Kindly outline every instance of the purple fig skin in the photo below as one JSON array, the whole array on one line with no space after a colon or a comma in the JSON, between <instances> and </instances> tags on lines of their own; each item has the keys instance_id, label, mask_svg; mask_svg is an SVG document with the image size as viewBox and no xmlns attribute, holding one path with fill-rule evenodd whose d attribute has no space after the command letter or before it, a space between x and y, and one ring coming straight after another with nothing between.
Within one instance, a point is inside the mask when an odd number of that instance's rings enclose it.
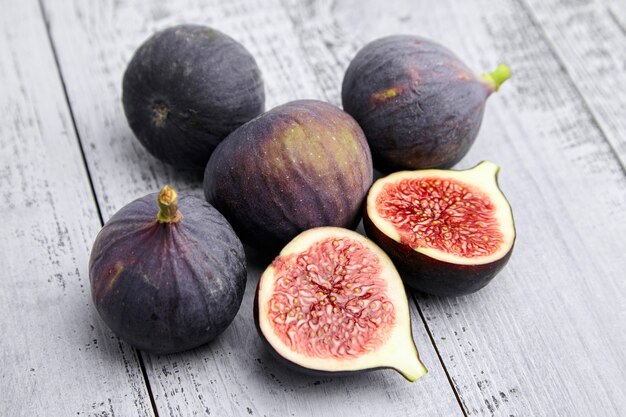
<instances>
[{"instance_id":1,"label":"purple fig skin","mask_svg":"<svg viewBox=\"0 0 626 417\"><path fill-rule=\"evenodd\" d=\"M179 25L157 32L138 48L124 73L122 101L127 120L136 137L151 154L160 160L179 168L190 169L203 169L216 146L232 131L264 111L265 101L264 87L260 71L252 55L240 44L228 36L216 30L201 25Z\"/></svg>"},{"instance_id":2,"label":"purple fig skin","mask_svg":"<svg viewBox=\"0 0 626 417\"><path fill-rule=\"evenodd\" d=\"M359 51L348 67L342 84L342 100L344 110L353 116L362 127L368 140L376 167L385 172L404 170L450 167L462 159L474 142L481 124L486 100L495 89L496 85L477 76L449 50L431 41L414 36L398 35L378 39L368 44Z\"/></svg>"},{"instance_id":3,"label":"purple fig skin","mask_svg":"<svg viewBox=\"0 0 626 417\"><path fill-rule=\"evenodd\" d=\"M292 102L276 107L237 129L217 147L206 167L204 181L205 198L225 215L243 241L258 249L274 254L300 232L318 226L335 226L355 229L360 219L362 204L374 177L370 150L362 130L352 117L335 106L321 101L302 100Z\"/></svg>"},{"instance_id":4,"label":"purple fig skin","mask_svg":"<svg viewBox=\"0 0 626 417\"><path fill-rule=\"evenodd\" d=\"M379 230L373 223L369 217L366 210L364 210L363 221L367 236L379 245L387 254L391 258L399 272L404 283L410 287L428 294L444 296L456 296L469 294L477 291L487 285L507 263L513 251L513 245L505 256L491 263L474 265L462 265L441 261L415 251L409 246L395 241Z\"/></svg>"},{"instance_id":5,"label":"purple fig skin","mask_svg":"<svg viewBox=\"0 0 626 417\"><path fill-rule=\"evenodd\" d=\"M243 297L246 281L246 261L242 244L224 217L207 202L192 196L181 196L177 203L182 218L170 224L157 221L157 194L151 194L136 200L122 208L107 222L98 235L92 249L89 267L92 297L97 310L104 321L120 338L140 349L158 353L172 353L194 348L214 339L231 323L239 309Z\"/></svg>"}]
</instances>

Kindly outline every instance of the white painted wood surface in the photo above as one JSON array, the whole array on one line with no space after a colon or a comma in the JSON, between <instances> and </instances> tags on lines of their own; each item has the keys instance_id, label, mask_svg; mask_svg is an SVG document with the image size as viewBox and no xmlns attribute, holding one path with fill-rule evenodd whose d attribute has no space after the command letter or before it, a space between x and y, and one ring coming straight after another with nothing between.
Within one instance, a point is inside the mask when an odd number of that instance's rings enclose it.
<instances>
[{"instance_id":1,"label":"white painted wood surface","mask_svg":"<svg viewBox=\"0 0 626 417\"><path fill-rule=\"evenodd\" d=\"M491 285L471 296L441 299L415 294L421 315L413 308L414 338L432 374L410 385L390 370L335 380L304 377L282 368L263 351L251 321L252 290L264 265L253 256L244 304L233 325L213 344L184 354L160 356L142 354L158 415L373 415L620 416L626 408L625 305L626 238L626 178L624 174L623 63L623 23L618 0L605 0L606 10L592 2L553 5L532 0L437 2L398 0L239 1L42 1L99 207L105 219L130 200L169 183L184 191L200 194L200 176L171 169L150 157L132 137L120 108L121 75L134 49L153 31L180 22L211 24L242 42L257 58L266 81L267 108L295 98L322 98L339 105L342 73L358 48L378 36L410 32L435 39L452 49L473 68L489 70L502 60L512 66L514 77L489 101L478 142L458 167L464 168L486 158L502 165L500 184L513 206L519 237L512 261ZM34 224L0 245L34 263L8 257L9 285L0 290L1 308L10 319L0 322L17 339L1 350L15 366L2 373L2 392L18 392L8 381L18 380L19 396L0 397L0 415L25 402L25 391L38 400L23 413L44 415L51 399L61 398L58 410L104 415L144 415L152 412L134 350L112 338L85 297L87 251L98 229L98 220L78 146L36 5L14 1L9 16L2 15L0 78L6 109L1 116L10 122L0 126L4 175L1 184L25 184L15 206L29 212L29 191L38 210L26 218ZM57 272L65 281L65 290L36 287L38 298L25 296L17 278L43 273L55 282ZM19 367L36 359L44 370L33 379ZM37 299L55 310L26 310L16 303ZM79 344L91 339L90 332L98 332L98 351ZM597 19L579 18L586 6L599 15ZM26 322L27 336L17 334L16 322ZM67 199L51 200L44 190L63 194ZM28 347L29 357L16 359L20 346ZM30 237L27 230L39 231L41 242ZM59 321L45 329L51 313ZM92 370L93 381L85 379L84 369ZM18 123L27 113L34 123ZM31 328L47 330L35 338ZM28 35L15 39L18 28ZM57 141L45 141L53 131ZM43 53L23 55L24 49ZM42 337L53 343L43 348ZM599 38L608 43L596 47ZM77 312L68 320L67 311Z\"/></svg>"},{"instance_id":2,"label":"white painted wood surface","mask_svg":"<svg viewBox=\"0 0 626 417\"><path fill-rule=\"evenodd\" d=\"M117 339L100 321L91 302L87 270L88 254L94 234L99 230L100 223L84 165L38 3L14 0L4 3L0 19L0 159L3 231L0 241L0 263L3 271L0 292L0 416L153 416L142 373L134 351Z\"/></svg>"},{"instance_id":3,"label":"white painted wood surface","mask_svg":"<svg viewBox=\"0 0 626 417\"><path fill-rule=\"evenodd\" d=\"M570 2L566 8L560 1L524 0L528 3L531 16L541 28L554 54L578 88L585 103L593 115L603 133L615 151L623 167L626 167L626 98L626 23L622 20L626 13L626 1L600 0L584 2Z\"/></svg>"}]
</instances>

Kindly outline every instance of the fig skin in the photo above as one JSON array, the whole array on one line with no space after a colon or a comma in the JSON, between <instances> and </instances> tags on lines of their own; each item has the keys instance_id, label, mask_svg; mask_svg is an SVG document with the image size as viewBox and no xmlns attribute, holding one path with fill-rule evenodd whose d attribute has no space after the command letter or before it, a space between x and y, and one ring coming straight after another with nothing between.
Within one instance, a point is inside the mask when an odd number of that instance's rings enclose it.
<instances>
[{"instance_id":1,"label":"fig skin","mask_svg":"<svg viewBox=\"0 0 626 417\"><path fill-rule=\"evenodd\" d=\"M362 130L351 116L331 104L313 100L299 100L276 107L237 129L217 147L206 167L204 179L204 191L206 199L225 215L243 241L268 254L275 255L278 250L302 231L318 226L335 226L355 229L360 219L362 204L373 179L373 170L370 150Z\"/></svg>"},{"instance_id":2,"label":"fig skin","mask_svg":"<svg viewBox=\"0 0 626 417\"><path fill-rule=\"evenodd\" d=\"M474 265L461 265L438 260L421 253L417 252L410 247L402 244L392 239L375 227L365 209L363 218L364 226L367 236L377 243L389 256L393 261L405 284L424 293L443 296L455 296L466 295L478 291L490 282L508 262L513 251L513 246L505 256L491 263Z\"/></svg>"},{"instance_id":3,"label":"fig skin","mask_svg":"<svg viewBox=\"0 0 626 417\"><path fill-rule=\"evenodd\" d=\"M224 217L205 201L194 196L183 196L176 202L181 211L174 210L170 215L159 210L156 193L135 200L121 209L107 222L98 235L92 249L89 266L92 297L97 310L104 321L119 337L137 348L158 353L171 353L191 349L213 340L232 322L242 302L246 281L246 261L242 244Z\"/></svg>"},{"instance_id":4,"label":"fig skin","mask_svg":"<svg viewBox=\"0 0 626 417\"><path fill-rule=\"evenodd\" d=\"M265 94L260 70L251 54L240 44L228 36L214 29L197 25L179 25L157 32L138 48L124 73L122 101L127 120L136 137L153 156L178 168L203 169L216 146L232 131L264 111Z\"/></svg>"},{"instance_id":5,"label":"fig skin","mask_svg":"<svg viewBox=\"0 0 626 417\"><path fill-rule=\"evenodd\" d=\"M362 127L368 140L376 168L384 172L408 169L449 168L462 159L474 142L480 128L486 100L510 75L507 66L500 66L494 73L481 77L477 76L449 50L434 42L414 36L397 35L382 38L369 43L359 51L350 64L345 74L342 87L342 101L344 110L352 115Z\"/></svg>"}]
</instances>

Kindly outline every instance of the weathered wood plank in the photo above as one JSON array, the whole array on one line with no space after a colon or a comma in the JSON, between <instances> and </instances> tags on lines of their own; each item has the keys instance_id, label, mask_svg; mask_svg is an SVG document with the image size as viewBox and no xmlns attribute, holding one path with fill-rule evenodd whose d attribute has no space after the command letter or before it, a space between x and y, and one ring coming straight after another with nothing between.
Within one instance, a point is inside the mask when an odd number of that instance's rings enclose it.
<instances>
[{"instance_id":1,"label":"weathered wood plank","mask_svg":"<svg viewBox=\"0 0 626 417\"><path fill-rule=\"evenodd\" d=\"M607 139L611 143L623 166L626 167L626 83L626 28L617 13L626 13L626 3L621 2L621 9L617 3L606 0L598 0L586 2L569 2L565 8L562 2L550 1L522 0L527 3L533 18L537 21L555 53L576 85Z\"/></svg>"},{"instance_id":2,"label":"weathered wood plank","mask_svg":"<svg viewBox=\"0 0 626 417\"><path fill-rule=\"evenodd\" d=\"M134 351L121 343L101 324L91 304L87 266L89 248L100 226L96 208L39 6L37 1L15 1L4 2L0 16L0 144L3 237L0 241L0 261L3 271L0 293L0 357L2 368L0 375L0 416L72 416L76 415L109 416L153 416L140 367Z\"/></svg>"},{"instance_id":3,"label":"weathered wood plank","mask_svg":"<svg viewBox=\"0 0 626 417\"><path fill-rule=\"evenodd\" d=\"M123 70L134 49L153 31L180 22L207 23L231 35L248 47L257 59L264 75L269 107L295 98L323 98L324 94L301 46L290 20L278 3L263 1L216 2L173 1L165 3L143 2L79 2L49 1L44 4L80 135L94 182L97 196L105 218L133 198L156 189L167 182L184 191L199 193L199 178L164 166L147 154L133 137L126 123L119 100ZM446 416L463 415L420 319L413 307L413 328L416 341L431 373L417 384L408 384L392 371L384 371L343 379L317 379L294 374L279 366L262 348L252 320L253 290L264 265L252 259L244 303L232 326L215 342L208 346L184 354L164 356L145 355L147 371L160 415L330 415L345 416L360 414Z\"/></svg>"},{"instance_id":4,"label":"weathered wood plank","mask_svg":"<svg viewBox=\"0 0 626 417\"><path fill-rule=\"evenodd\" d=\"M529 416L617 416L623 414L626 360L621 351L626 341L624 330L626 250L626 181L623 170L606 138L550 45L525 8L513 1L497 2L482 1L462 2L356 1L337 2L284 2L309 60L331 101L339 103L342 72L357 49L371 39L394 33L412 33L436 39L457 52L471 67L488 69L503 60L511 65L514 75L497 96L491 97L478 141L459 167L468 167L485 158L501 164L501 185L513 205L519 234L515 253L509 265L491 285L474 295L449 299L416 295L429 328L468 415ZM607 83L615 85L621 74Z\"/></svg>"}]
</instances>

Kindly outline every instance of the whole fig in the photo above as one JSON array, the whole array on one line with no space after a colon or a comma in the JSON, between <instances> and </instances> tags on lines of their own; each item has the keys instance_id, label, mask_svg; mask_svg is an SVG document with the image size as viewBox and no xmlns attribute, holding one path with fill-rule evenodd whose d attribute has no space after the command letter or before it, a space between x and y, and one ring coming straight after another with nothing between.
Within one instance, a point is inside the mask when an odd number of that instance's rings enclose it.
<instances>
[{"instance_id":1,"label":"whole fig","mask_svg":"<svg viewBox=\"0 0 626 417\"><path fill-rule=\"evenodd\" d=\"M407 169L447 168L459 161L468 151L474 142L480 127L486 100L510 75L509 68L502 64L494 73L478 76L474 73L449 50L434 42L414 36L399 35L382 38L369 43L358 52L347 69L342 85L342 99L344 110L353 116L363 129L369 143L375 166L382 171L393 171Z\"/></svg>"}]
</instances>

